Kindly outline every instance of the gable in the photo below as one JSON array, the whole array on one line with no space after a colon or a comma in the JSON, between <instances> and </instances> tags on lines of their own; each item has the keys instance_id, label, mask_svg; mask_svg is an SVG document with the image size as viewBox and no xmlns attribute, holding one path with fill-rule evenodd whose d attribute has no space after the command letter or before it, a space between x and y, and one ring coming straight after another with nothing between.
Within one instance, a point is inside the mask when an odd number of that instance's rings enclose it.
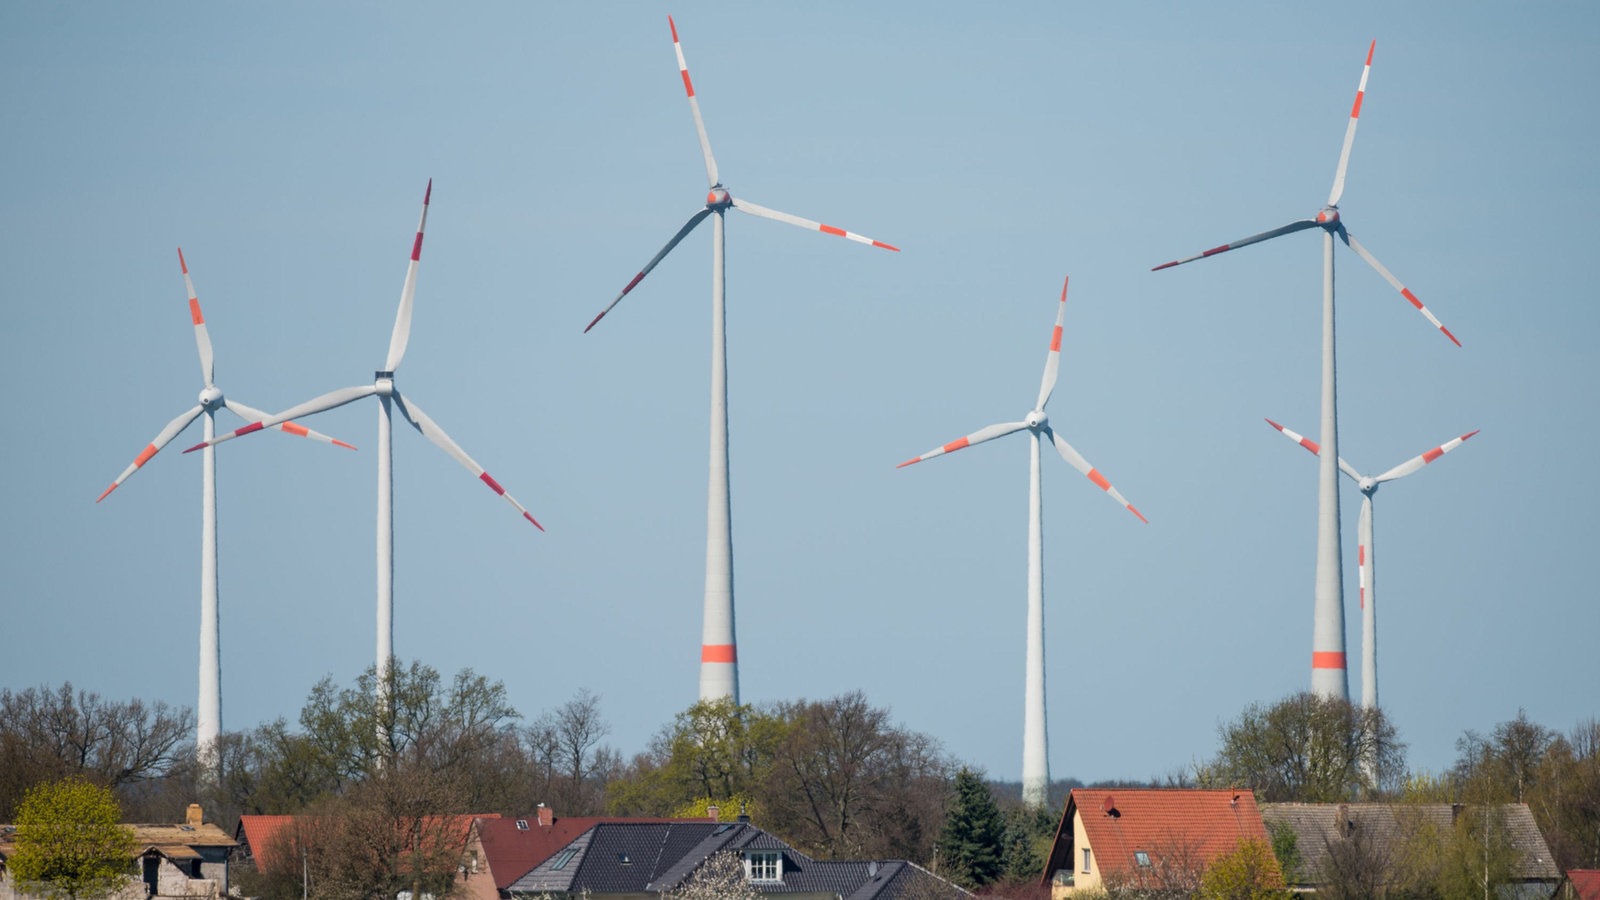
<instances>
[{"instance_id":1,"label":"gable","mask_svg":"<svg viewBox=\"0 0 1600 900\"><path fill-rule=\"evenodd\" d=\"M1048 883L1057 870L1073 871L1085 847L1079 847L1074 826L1080 828L1100 878L1140 883L1160 871L1199 870L1217 858L1234 850L1242 840L1270 841L1252 792L1246 790L1072 789L1043 873L1043 883Z\"/></svg>"}]
</instances>

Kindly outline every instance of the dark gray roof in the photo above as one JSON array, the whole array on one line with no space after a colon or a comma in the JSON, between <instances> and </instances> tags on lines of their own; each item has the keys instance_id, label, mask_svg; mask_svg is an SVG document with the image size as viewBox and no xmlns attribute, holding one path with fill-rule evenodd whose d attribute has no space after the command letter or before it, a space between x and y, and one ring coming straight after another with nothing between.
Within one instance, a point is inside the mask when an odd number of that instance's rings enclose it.
<instances>
[{"instance_id":1,"label":"dark gray roof","mask_svg":"<svg viewBox=\"0 0 1600 900\"><path fill-rule=\"evenodd\" d=\"M1417 828L1426 824L1448 832L1462 807L1446 803L1389 804L1377 803L1327 804L1292 803L1261 804L1261 816L1269 826L1287 825L1295 832L1301 864L1296 884L1316 884L1329 858L1329 846L1358 832L1379 848L1393 848ZM1561 877L1550 851L1526 804L1503 804L1498 807L1511 845L1519 852L1514 874L1520 880L1555 881Z\"/></svg>"},{"instance_id":2,"label":"dark gray roof","mask_svg":"<svg viewBox=\"0 0 1600 900\"><path fill-rule=\"evenodd\" d=\"M663 893L678 888L717 852L775 851L782 855L782 881L752 883L764 894L825 894L856 900L898 900L914 887L916 899L968 897L964 890L908 862L816 861L760 828L744 823L689 823L655 824L617 823L597 825L509 886L513 894L558 893L620 894ZM553 868L569 850L575 851L561 870Z\"/></svg>"}]
</instances>

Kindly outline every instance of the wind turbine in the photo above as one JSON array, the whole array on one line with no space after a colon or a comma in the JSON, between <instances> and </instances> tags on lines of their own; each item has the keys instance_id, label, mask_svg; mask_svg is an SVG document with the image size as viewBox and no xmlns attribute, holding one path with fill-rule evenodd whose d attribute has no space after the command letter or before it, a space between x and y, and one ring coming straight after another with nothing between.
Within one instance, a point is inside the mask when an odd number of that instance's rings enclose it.
<instances>
[{"instance_id":1,"label":"wind turbine","mask_svg":"<svg viewBox=\"0 0 1600 900\"><path fill-rule=\"evenodd\" d=\"M1381 484L1409 475L1454 449L1479 432L1475 430L1448 441L1402 463L1377 476L1362 475L1341 457L1337 461L1338 468L1357 485L1363 496L1358 532L1358 562L1360 601L1363 612L1362 706L1370 710L1378 707L1376 649L1375 550L1373 532L1373 497ZM1270 419L1266 419L1268 424L1315 455L1321 456L1319 444Z\"/></svg>"},{"instance_id":2,"label":"wind turbine","mask_svg":"<svg viewBox=\"0 0 1600 900\"><path fill-rule=\"evenodd\" d=\"M203 758L208 757L221 730L219 609L217 554L217 517L215 453L209 448L203 455L202 543L201 554L201 614L196 746ZM181 247L178 252L194 328L204 386L197 405L172 419L98 498L97 503L106 498L202 414L205 439L209 441L215 436L215 411L224 407L247 421L263 421L267 414L225 396L214 382L214 354L205 321ZM290 421L277 422L276 430L353 449L351 445Z\"/></svg>"},{"instance_id":3,"label":"wind turbine","mask_svg":"<svg viewBox=\"0 0 1600 900\"><path fill-rule=\"evenodd\" d=\"M730 697L736 705L739 700L733 588L730 493L728 459L724 254L725 242L724 214L730 208L759 217L775 220L896 252L899 248L849 231L761 206L730 194L721 182L673 19L668 16L674 48L701 147L710 188L704 207L693 214L669 241L584 329L586 334L703 220L713 216L711 415L706 570L699 694L702 701Z\"/></svg>"},{"instance_id":4,"label":"wind turbine","mask_svg":"<svg viewBox=\"0 0 1600 900\"><path fill-rule=\"evenodd\" d=\"M338 389L190 448L186 453L276 425L290 419L307 417L370 396L378 396L378 473L376 541L377 559L377 671L381 682L393 660L393 500L391 407L397 407L402 417L414 428L464 466L542 532L543 528L530 513L434 422L415 401L402 396L393 379L405 352L410 333L415 286L431 192L431 178L425 196L384 367L375 372L373 384Z\"/></svg>"},{"instance_id":5,"label":"wind turbine","mask_svg":"<svg viewBox=\"0 0 1600 900\"><path fill-rule=\"evenodd\" d=\"M1040 436L1052 443L1062 458L1142 521L1148 521L1084 457L1050 428L1044 409L1052 393L1060 366L1060 349L1068 282L1064 282L1039 393L1033 408L1022 421L991 425L899 464L897 469L1026 429L1030 435L1030 463L1028 561L1028 595L1022 800L1029 805L1038 807L1046 804L1049 780L1045 696L1042 560L1042 513L1040 479Z\"/></svg>"},{"instance_id":6,"label":"wind turbine","mask_svg":"<svg viewBox=\"0 0 1600 900\"><path fill-rule=\"evenodd\" d=\"M1330 449L1319 465L1318 517L1312 665L1312 691L1320 696L1348 700L1340 556L1338 484L1335 462L1337 455L1334 312L1334 242L1335 236L1369 264L1412 305L1458 347L1460 343L1421 302L1347 230L1338 205L1344 190L1346 173L1375 48L1375 39L1368 51L1327 203L1313 218L1301 220L1155 267L1158 271L1298 231L1319 228L1323 231L1323 271L1321 398L1321 445Z\"/></svg>"}]
</instances>

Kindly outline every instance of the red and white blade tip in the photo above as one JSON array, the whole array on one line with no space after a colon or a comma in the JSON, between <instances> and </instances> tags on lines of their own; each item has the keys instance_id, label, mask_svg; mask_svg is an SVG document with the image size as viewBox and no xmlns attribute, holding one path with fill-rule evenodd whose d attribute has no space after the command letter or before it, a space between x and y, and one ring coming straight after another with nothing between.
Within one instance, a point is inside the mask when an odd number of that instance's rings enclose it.
<instances>
[{"instance_id":1,"label":"red and white blade tip","mask_svg":"<svg viewBox=\"0 0 1600 900\"><path fill-rule=\"evenodd\" d=\"M1267 423L1314 454L1320 455L1320 447L1318 443L1266 417Z\"/></svg>"},{"instance_id":2,"label":"red and white blade tip","mask_svg":"<svg viewBox=\"0 0 1600 900\"><path fill-rule=\"evenodd\" d=\"M183 252L180 246L177 250L180 260L180 266L183 274L189 274Z\"/></svg>"},{"instance_id":3,"label":"red and white blade tip","mask_svg":"<svg viewBox=\"0 0 1600 900\"><path fill-rule=\"evenodd\" d=\"M424 204L425 206L429 204L431 199L431 194L432 180L430 176L425 193Z\"/></svg>"}]
</instances>

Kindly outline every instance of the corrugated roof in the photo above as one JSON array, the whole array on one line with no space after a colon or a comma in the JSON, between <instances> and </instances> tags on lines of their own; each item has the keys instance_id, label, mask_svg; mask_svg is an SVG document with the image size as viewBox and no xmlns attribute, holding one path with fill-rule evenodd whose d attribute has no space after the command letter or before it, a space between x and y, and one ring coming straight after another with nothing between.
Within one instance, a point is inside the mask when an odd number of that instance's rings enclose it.
<instances>
[{"instance_id":1,"label":"corrugated roof","mask_svg":"<svg viewBox=\"0 0 1600 900\"><path fill-rule=\"evenodd\" d=\"M1252 792L1245 790L1117 789L1072 789L1043 875L1046 883L1057 869L1074 867L1073 818L1077 814L1082 820L1088 844L1102 878L1138 880L1164 865L1202 865L1236 848L1243 839L1269 840ZM1153 865L1141 867L1136 860L1138 852L1146 853Z\"/></svg>"},{"instance_id":2,"label":"corrugated roof","mask_svg":"<svg viewBox=\"0 0 1600 900\"><path fill-rule=\"evenodd\" d=\"M1461 807L1445 803L1413 804L1358 803L1340 804L1275 803L1262 806L1262 816L1268 823L1285 825L1295 831L1301 864L1297 884L1318 884L1330 857L1330 847L1358 833L1382 849L1399 843L1422 826L1431 826L1443 832L1451 830ZM1520 879L1555 881L1561 875L1526 803L1499 805L1509 843L1519 852L1513 876Z\"/></svg>"}]
</instances>

